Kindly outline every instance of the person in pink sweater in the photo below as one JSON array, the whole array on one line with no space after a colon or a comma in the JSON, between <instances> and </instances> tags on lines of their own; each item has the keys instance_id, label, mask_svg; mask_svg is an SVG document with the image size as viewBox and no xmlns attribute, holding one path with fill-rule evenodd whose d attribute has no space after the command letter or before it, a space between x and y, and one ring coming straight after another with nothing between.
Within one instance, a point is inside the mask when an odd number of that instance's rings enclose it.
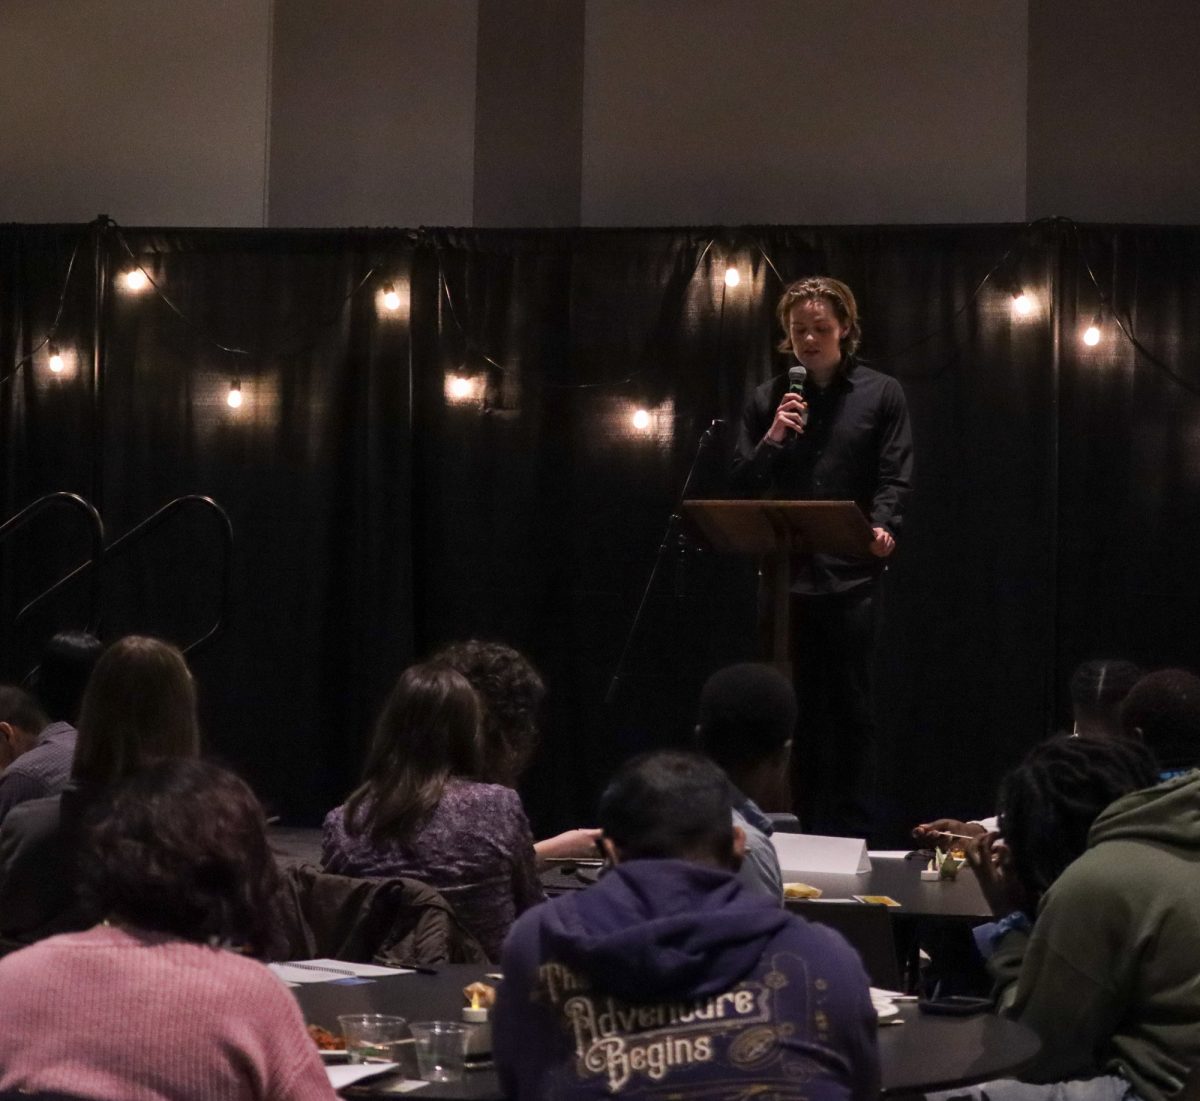
<instances>
[{"instance_id":1,"label":"person in pink sweater","mask_svg":"<svg viewBox=\"0 0 1200 1101\"><path fill-rule=\"evenodd\" d=\"M259 804L245 784L226 770L192 759L160 761L118 785L104 803L94 808L85 831L80 887L84 909L104 921L89 929L52 937L0 959L0 1090L57 1091L79 1098L131 1101L329 1101L336 1096L290 991L250 954L266 954L272 934L277 877Z\"/></svg>"}]
</instances>

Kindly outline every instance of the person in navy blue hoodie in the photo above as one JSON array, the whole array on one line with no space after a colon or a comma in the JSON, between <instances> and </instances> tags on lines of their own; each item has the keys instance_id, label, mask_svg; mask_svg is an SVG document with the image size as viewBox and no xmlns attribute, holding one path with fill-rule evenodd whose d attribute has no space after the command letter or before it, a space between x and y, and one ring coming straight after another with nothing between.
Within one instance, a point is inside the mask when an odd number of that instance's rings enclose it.
<instances>
[{"instance_id":1,"label":"person in navy blue hoodie","mask_svg":"<svg viewBox=\"0 0 1200 1101\"><path fill-rule=\"evenodd\" d=\"M792 1098L808 1101L866 1101L877 1097L880 1083L874 1011L860 959L838 933L790 914L741 883L736 875L745 841L730 817L730 782L715 764L697 755L672 751L649 754L624 765L602 797L598 819L611 869L595 886L551 900L523 914L509 934L502 956L503 977L493 1018L494 1054L503 1085L516 1101L613 1097L755 1097L757 1101Z\"/></svg>"}]
</instances>

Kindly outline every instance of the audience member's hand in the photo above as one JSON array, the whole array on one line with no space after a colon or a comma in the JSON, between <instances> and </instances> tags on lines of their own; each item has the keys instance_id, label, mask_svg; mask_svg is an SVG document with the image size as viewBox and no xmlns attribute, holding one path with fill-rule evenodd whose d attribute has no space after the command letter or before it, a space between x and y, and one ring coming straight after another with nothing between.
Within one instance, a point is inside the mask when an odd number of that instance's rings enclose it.
<instances>
[{"instance_id":1,"label":"audience member's hand","mask_svg":"<svg viewBox=\"0 0 1200 1101\"><path fill-rule=\"evenodd\" d=\"M1012 865L1011 852L998 833L992 832L976 838L966 847L966 858L976 876L983 894L996 916L1003 916L1018 910L1028 911L1028 896L1016 877Z\"/></svg>"},{"instance_id":2,"label":"audience member's hand","mask_svg":"<svg viewBox=\"0 0 1200 1101\"><path fill-rule=\"evenodd\" d=\"M977 822L967 823L946 817L927 823L918 825L912 831L913 838L925 845L935 845L939 848L945 850L952 848L964 838L975 838L983 836L987 831Z\"/></svg>"},{"instance_id":3,"label":"audience member's hand","mask_svg":"<svg viewBox=\"0 0 1200 1101\"><path fill-rule=\"evenodd\" d=\"M536 842L534 846L536 856L539 860L558 859L586 859L595 858L600 855L596 846L601 833L599 829L581 828L566 831L553 837Z\"/></svg>"}]
</instances>

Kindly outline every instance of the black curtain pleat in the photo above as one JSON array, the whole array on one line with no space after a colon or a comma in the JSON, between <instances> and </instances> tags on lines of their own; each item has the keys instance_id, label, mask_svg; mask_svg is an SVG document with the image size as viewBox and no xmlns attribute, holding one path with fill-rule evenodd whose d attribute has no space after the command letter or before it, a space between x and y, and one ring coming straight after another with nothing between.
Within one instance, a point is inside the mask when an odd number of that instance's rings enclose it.
<instances>
[{"instance_id":1,"label":"black curtain pleat","mask_svg":"<svg viewBox=\"0 0 1200 1101\"><path fill-rule=\"evenodd\" d=\"M710 554L667 525L690 470L694 495L721 496L740 408L754 385L785 368L773 308L785 281L828 272L852 285L863 309L863 358L905 385L917 446L917 491L888 575L878 684L883 758L880 811L898 845L905 825L936 813L989 814L1000 774L1066 716L1065 681L1076 662L1099 656L1198 666L1192 629L1200 590L1191 562L1197 518L1197 231L1184 228L1079 226L1056 221L1032 225L536 231L388 230L299 232L0 226L0 377L0 426L5 440L0 522L44 491L72 489L98 500L113 538L177 495L210 494L230 513L236 533L235 617L226 633L195 657L209 742L289 818L314 821L354 785L373 718L399 668L459 637L501 638L529 653L549 683L543 745L521 789L539 834L590 821L597 795L617 762L638 750L688 743L699 684L720 665L756 655L756 564ZM208 628L219 597L219 553L212 518L191 510L105 570L104 632L150 631L184 644ZM0 545L2 620L87 551L78 535L55 522ZM73 586L32 622L4 635L3 677L18 676L52 628L77 620L83 592ZM42 354L15 368L52 323L71 250L82 241L57 334L77 368L51 379ZM104 277L100 403L91 391L97 248ZM159 285L134 295L113 279L134 257ZM1087 349L1079 333L1100 312L1102 343ZM630 628L656 560L660 564L635 633ZM1012 312L1017 288L1035 301L1028 318ZM235 379L246 401L235 414L224 401ZM1141 354L1116 330L1118 316L1145 345ZM381 306L385 285L401 291L400 310ZM651 416L645 431L631 424L638 407Z\"/></svg>"},{"instance_id":2,"label":"black curtain pleat","mask_svg":"<svg viewBox=\"0 0 1200 1101\"><path fill-rule=\"evenodd\" d=\"M1200 233L1195 227L1086 227L1079 229L1079 249L1067 253L1061 285L1063 343L1060 429L1059 566L1061 610L1058 661L1061 672L1078 656L1126 655L1150 668L1168 665L1200 666L1197 624L1200 620L1200 590L1195 561L1200 522ZM1078 335L1100 314L1101 341L1087 348ZM1130 327L1148 354L1137 354L1118 328L1118 319ZM1099 293L1088 274L1089 266L1100 285Z\"/></svg>"},{"instance_id":3,"label":"black curtain pleat","mask_svg":"<svg viewBox=\"0 0 1200 1101\"><path fill-rule=\"evenodd\" d=\"M94 487L95 425L91 351L95 316L95 243L89 227L0 225L0 508L0 524L47 493L66 491L91 499ZM20 681L33 665L37 648L53 629L86 627L89 615L85 590L67 593L17 622L17 613L28 602L88 558L92 541L86 515L73 507L58 504L41 512L0 544L0 678ZM63 355L63 370L57 375L47 367L53 350ZM45 339L53 327L54 341Z\"/></svg>"}]
</instances>

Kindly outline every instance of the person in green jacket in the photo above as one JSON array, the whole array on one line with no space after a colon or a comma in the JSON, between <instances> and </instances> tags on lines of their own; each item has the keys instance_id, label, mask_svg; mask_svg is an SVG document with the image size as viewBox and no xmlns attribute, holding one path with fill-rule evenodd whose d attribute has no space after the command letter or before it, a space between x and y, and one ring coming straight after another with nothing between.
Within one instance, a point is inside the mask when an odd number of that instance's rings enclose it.
<instances>
[{"instance_id":1,"label":"person in green jacket","mask_svg":"<svg viewBox=\"0 0 1200 1101\"><path fill-rule=\"evenodd\" d=\"M1036 1030L1043 1043L1037 1059L1021 1073L1022 1081L990 1082L979 1088L993 1101L1131 1101L1164 1101L1181 1089L1191 1068L1200 1064L1200 773L1193 770L1161 783L1154 754L1135 740L1097 741L1059 737L1037 746L1002 784L1000 831L974 842L968 856L999 921L988 934L989 969L997 980L1001 1011Z\"/></svg>"}]
</instances>

